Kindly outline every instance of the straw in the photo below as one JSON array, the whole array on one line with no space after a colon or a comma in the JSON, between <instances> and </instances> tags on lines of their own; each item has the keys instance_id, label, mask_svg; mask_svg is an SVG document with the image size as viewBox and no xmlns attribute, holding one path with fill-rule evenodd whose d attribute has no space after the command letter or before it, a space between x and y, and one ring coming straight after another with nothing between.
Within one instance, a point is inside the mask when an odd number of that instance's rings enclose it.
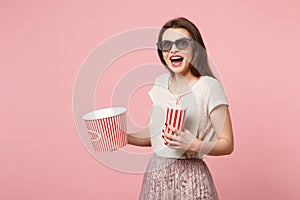
<instances>
[{"instance_id":1,"label":"straw","mask_svg":"<svg viewBox=\"0 0 300 200\"><path fill-rule=\"evenodd\" d=\"M176 105L178 105L181 98L184 96L188 95L190 92L188 92L184 94L179 96L176 101Z\"/></svg>"}]
</instances>

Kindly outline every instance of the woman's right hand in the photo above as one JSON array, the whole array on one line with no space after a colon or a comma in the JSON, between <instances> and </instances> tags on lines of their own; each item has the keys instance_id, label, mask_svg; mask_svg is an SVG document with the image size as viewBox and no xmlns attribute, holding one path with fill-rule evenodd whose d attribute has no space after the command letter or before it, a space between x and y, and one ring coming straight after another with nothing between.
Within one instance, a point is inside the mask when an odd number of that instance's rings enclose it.
<instances>
[{"instance_id":1,"label":"woman's right hand","mask_svg":"<svg viewBox=\"0 0 300 200\"><path fill-rule=\"evenodd\" d=\"M178 149L185 150L194 151L198 150L195 148L197 147L199 142L195 135L190 132L190 131L186 129L182 130L179 130L169 125L167 125L167 128L174 132L174 135L171 134L164 131L162 131L163 133L163 138L165 141L165 145L172 149Z\"/></svg>"}]
</instances>

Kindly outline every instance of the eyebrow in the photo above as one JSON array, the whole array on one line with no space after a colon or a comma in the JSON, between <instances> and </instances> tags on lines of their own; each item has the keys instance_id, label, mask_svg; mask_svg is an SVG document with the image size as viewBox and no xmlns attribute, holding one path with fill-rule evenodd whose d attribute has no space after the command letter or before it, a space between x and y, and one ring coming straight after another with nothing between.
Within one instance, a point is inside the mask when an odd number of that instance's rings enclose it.
<instances>
[{"instance_id":1,"label":"eyebrow","mask_svg":"<svg viewBox=\"0 0 300 200\"><path fill-rule=\"evenodd\" d=\"M181 38L174 40L175 41L183 39L191 39L193 38L185 37L181 37ZM161 40L164 41L169 41L174 42L170 40Z\"/></svg>"}]
</instances>

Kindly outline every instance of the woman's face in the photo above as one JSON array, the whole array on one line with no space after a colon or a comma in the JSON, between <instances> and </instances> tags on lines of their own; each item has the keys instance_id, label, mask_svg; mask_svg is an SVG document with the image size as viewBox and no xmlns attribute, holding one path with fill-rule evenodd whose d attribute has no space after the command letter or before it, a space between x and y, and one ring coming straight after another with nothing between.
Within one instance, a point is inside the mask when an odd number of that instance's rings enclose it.
<instances>
[{"instance_id":1,"label":"woman's face","mask_svg":"<svg viewBox=\"0 0 300 200\"><path fill-rule=\"evenodd\" d=\"M184 75L189 72L190 72L190 63L193 57L192 45L192 41L189 40L192 39L192 38L190 34L186 29L182 28L169 28L163 33L162 38L162 45L166 44L165 45L165 47L172 45L170 51L163 51L163 57L168 67L175 73L181 73L179 74ZM172 42L174 42L178 40L177 45L173 43L173 45ZM171 41L166 43L165 41Z\"/></svg>"}]
</instances>

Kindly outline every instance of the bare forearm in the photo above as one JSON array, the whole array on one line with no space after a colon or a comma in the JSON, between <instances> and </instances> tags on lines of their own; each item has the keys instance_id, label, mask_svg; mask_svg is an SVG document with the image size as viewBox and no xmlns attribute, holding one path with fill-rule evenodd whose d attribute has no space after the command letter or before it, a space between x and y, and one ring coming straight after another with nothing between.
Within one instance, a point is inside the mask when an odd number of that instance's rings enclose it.
<instances>
[{"instance_id":1,"label":"bare forearm","mask_svg":"<svg viewBox=\"0 0 300 200\"><path fill-rule=\"evenodd\" d=\"M215 156L228 155L232 153L234 148L234 143L232 126L229 112L228 107L223 105L216 108L210 115L210 116L214 130L216 133L218 138L216 141L208 142L202 141L197 139L195 143L198 143L197 148L198 146L197 151L203 152L204 154L209 155Z\"/></svg>"},{"instance_id":2,"label":"bare forearm","mask_svg":"<svg viewBox=\"0 0 300 200\"><path fill-rule=\"evenodd\" d=\"M137 146L151 146L151 142L150 137L149 127L147 127L147 128L141 131L135 133L131 133L127 134L128 144L134 145Z\"/></svg>"},{"instance_id":3,"label":"bare forearm","mask_svg":"<svg viewBox=\"0 0 300 200\"><path fill-rule=\"evenodd\" d=\"M233 151L233 143L225 139L221 139L216 140L218 141L208 142L204 141L197 139L196 138L191 146L191 150L193 151L202 153L208 155L215 156L228 155L232 153Z\"/></svg>"},{"instance_id":4,"label":"bare forearm","mask_svg":"<svg viewBox=\"0 0 300 200\"><path fill-rule=\"evenodd\" d=\"M129 135L127 135L128 143L129 144L137 146L151 146L151 143L150 138L142 138L135 136L131 134Z\"/></svg>"}]
</instances>

